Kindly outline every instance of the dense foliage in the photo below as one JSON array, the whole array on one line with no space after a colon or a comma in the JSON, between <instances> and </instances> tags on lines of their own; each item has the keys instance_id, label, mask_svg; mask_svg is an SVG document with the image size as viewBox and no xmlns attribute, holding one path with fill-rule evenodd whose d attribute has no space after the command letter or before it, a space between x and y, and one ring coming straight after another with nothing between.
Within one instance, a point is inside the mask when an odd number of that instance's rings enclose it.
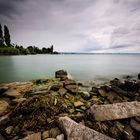
<instances>
[{"instance_id":1,"label":"dense foliage","mask_svg":"<svg viewBox=\"0 0 140 140\"><path fill-rule=\"evenodd\" d=\"M58 52L54 52L54 49L53 44L51 47L47 48L43 47L42 49L37 48L39 47L33 46L29 46L26 48L25 48L22 46L17 45L13 44L11 44L11 39L8 27L5 24L4 26L4 30L3 32L2 27L0 23L0 55L20 55L35 54L58 54Z\"/></svg>"}]
</instances>

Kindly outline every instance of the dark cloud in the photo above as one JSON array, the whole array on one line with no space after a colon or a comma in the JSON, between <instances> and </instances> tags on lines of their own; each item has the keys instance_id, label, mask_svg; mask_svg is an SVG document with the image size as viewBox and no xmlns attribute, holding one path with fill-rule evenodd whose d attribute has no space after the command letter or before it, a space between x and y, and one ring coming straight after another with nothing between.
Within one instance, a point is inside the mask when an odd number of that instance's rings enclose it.
<instances>
[{"instance_id":1,"label":"dark cloud","mask_svg":"<svg viewBox=\"0 0 140 140\"><path fill-rule=\"evenodd\" d=\"M1 22L5 22L7 18L8 19L13 19L15 15L18 15L22 14L21 4L22 4L26 1L24 0L9 0L11 1L7 0L0 0L0 18Z\"/></svg>"},{"instance_id":2,"label":"dark cloud","mask_svg":"<svg viewBox=\"0 0 140 140\"><path fill-rule=\"evenodd\" d=\"M0 0L0 21L4 24L8 24L12 37L13 42L26 46L31 45L36 45L40 47L46 47L47 45L54 44L57 51L62 51L97 52L140 52L140 38L139 40L140 32L140 0L108 0L104 3L103 0Z\"/></svg>"}]
</instances>

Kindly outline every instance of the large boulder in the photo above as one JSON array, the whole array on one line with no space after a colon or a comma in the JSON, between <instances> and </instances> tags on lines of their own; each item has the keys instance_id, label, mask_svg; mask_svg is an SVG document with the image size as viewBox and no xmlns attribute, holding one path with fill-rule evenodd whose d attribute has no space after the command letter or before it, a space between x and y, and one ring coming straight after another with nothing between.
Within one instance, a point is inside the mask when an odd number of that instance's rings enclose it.
<instances>
[{"instance_id":1,"label":"large boulder","mask_svg":"<svg viewBox=\"0 0 140 140\"><path fill-rule=\"evenodd\" d=\"M61 81L68 79L67 75L68 77L68 73L64 70L59 70L55 72L55 78L60 78L60 80L63 80Z\"/></svg>"},{"instance_id":2,"label":"large boulder","mask_svg":"<svg viewBox=\"0 0 140 140\"><path fill-rule=\"evenodd\" d=\"M128 102L116 103L112 104L100 105L93 105L88 111L89 115L90 115L97 121L101 121L114 120L128 118L138 116L140 115L140 102L134 101L132 102Z\"/></svg>"},{"instance_id":3,"label":"large boulder","mask_svg":"<svg viewBox=\"0 0 140 140\"><path fill-rule=\"evenodd\" d=\"M6 113L9 106L9 105L6 101L2 100L0 100L0 116L2 116Z\"/></svg>"},{"instance_id":4,"label":"large boulder","mask_svg":"<svg viewBox=\"0 0 140 140\"><path fill-rule=\"evenodd\" d=\"M70 92L76 94L78 91L78 87L77 83L73 80L68 79L64 81L64 88L65 88Z\"/></svg>"},{"instance_id":5,"label":"large boulder","mask_svg":"<svg viewBox=\"0 0 140 140\"><path fill-rule=\"evenodd\" d=\"M96 131L77 123L71 119L67 117L60 117L58 121L58 123L61 129L65 135L67 139L68 140L114 140L114 139L107 136Z\"/></svg>"}]
</instances>

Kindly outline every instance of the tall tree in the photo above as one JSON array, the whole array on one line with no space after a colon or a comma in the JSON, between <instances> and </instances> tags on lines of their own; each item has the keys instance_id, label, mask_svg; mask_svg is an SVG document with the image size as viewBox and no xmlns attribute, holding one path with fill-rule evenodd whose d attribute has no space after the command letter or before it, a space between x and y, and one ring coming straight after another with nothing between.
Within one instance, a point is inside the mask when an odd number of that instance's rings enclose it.
<instances>
[{"instance_id":1,"label":"tall tree","mask_svg":"<svg viewBox=\"0 0 140 140\"><path fill-rule=\"evenodd\" d=\"M53 51L53 44L50 48L50 52L52 55Z\"/></svg>"},{"instance_id":2,"label":"tall tree","mask_svg":"<svg viewBox=\"0 0 140 140\"><path fill-rule=\"evenodd\" d=\"M2 27L0 23L0 46L1 48L4 44L3 37Z\"/></svg>"},{"instance_id":3,"label":"tall tree","mask_svg":"<svg viewBox=\"0 0 140 140\"><path fill-rule=\"evenodd\" d=\"M4 37L5 43L7 46L11 46L11 41L8 27L5 25L4 26Z\"/></svg>"}]
</instances>

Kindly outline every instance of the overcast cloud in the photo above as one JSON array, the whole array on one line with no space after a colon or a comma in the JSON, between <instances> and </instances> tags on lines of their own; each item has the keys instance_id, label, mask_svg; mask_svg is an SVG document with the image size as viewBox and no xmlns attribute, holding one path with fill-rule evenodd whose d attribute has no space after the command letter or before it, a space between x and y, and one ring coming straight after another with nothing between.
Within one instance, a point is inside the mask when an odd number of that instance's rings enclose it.
<instances>
[{"instance_id":1,"label":"overcast cloud","mask_svg":"<svg viewBox=\"0 0 140 140\"><path fill-rule=\"evenodd\" d=\"M128 53L131 52L140 52L140 0L0 0L0 22L3 26L5 24L8 26L11 33L12 42L22 45L26 47L30 45L35 45L41 48L44 47L48 47L53 44L56 51L71 52L109 52L107 53L113 52L117 53L124 52Z\"/></svg>"}]
</instances>

